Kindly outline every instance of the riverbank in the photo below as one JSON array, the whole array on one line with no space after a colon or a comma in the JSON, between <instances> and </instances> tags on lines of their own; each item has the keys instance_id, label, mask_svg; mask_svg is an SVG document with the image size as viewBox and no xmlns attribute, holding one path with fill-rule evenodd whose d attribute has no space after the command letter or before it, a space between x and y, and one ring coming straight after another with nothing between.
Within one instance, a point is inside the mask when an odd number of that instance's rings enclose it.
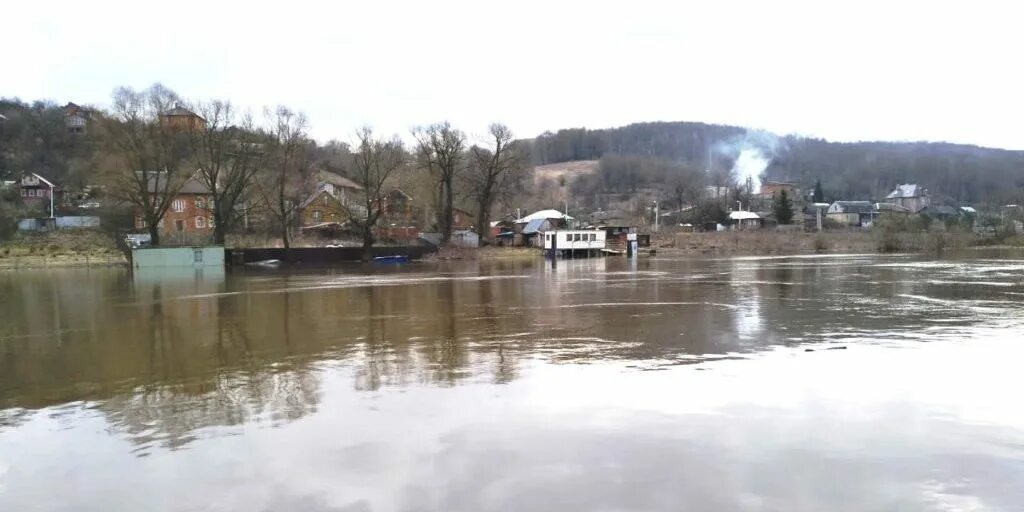
<instances>
[{"instance_id":1,"label":"riverbank","mask_svg":"<svg viewBox=\"0 0 1024 512\"><path fill-rule=\"evenodd\" d=\"M56 232L42 233L19 233L9 240L0 242L0 270L11 270L27 268L68 267L85 266L110 266L127 264L124 255L116 246L111 238L100 232L89 230L61 230Z\"/></svg>"},{"instance_id":2,"label":"riverbank","mask_svg":"<svg viewBox=\"0 0 1024 512\"><path fill-rule=\"evenodd\" d=\"M977 235L965 233L930 232L926 233L886 232L832 232L814 233L769 231L765 230L704 233L681 233L669 235L657 235L652 238L652 246L661 254L710 255L770 255L836 253L940 253L965 249L980 244Z\"/></svg>"}]
</instances>

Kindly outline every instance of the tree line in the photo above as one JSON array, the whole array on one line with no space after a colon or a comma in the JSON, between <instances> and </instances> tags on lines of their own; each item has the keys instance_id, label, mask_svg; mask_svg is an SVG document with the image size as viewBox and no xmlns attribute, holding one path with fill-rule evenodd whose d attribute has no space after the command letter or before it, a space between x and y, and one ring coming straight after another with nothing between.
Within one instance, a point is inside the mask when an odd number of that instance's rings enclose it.
<instances>
[{"instance_id":1,"label":"tree line","mask_svg":"<svg viewBox=\"0 0 1024 512\"><path fill-rule=\"evenodd\" d=\"M63 108L51 103L0 99L0 113L6 118L0 126L0 171L5 179L16 179L21 171L39 172L69 188L102 185L110 203L129 209L140 219L155 246L160 244L161 222L182 188L192 180L210 192L207 207L213 220L213 243L223 244L228 234L238 231L243 218L259 217L265 230L276 232L287 249L304 199L315 191L318 171L324 170L344 175L362 188L359 198L344 206L350 225L368 250L376 241L376 229L387 205L387 194L410 176L427 184L432 193L417 200L434 205L442 243L448 243L452 236L454 211L459 205L473 208L480 237L487 239L492 210L528 182L530 164L529 144L516 138L507 126L494 122L480 140L473 140L447 121L411 129L411 146L396 135L381 137L367 126L355 132L351 143L332 140L321 145L310 136L308 117L285 106L267 107L259 117L239 109L228 100L188 100L161 84L139 90L121 86L113 92L110 109L91 109L88 132L74 135L65 129Z\"/></svg>"},{"instance_id":2,"label":"tree line","mask_svg":"<svg viewBox=\"0 0 1024 512\"><path fill-rule=\"evenodd\" d=\"M820 181L826 200L880 200L899 183L918 183L929 189L938 202L991 206L1022 201L1024 195L1024 152L946 143L910 142L832 142L822 139L754 132L740 127L687 122L634 123L617 128L591 130L576 128L544 133L530 141L533 163L543 164L585 159L601 161L601 176L580 185L582 195L598 191L627 193L642 187L672 188L671 183L692 178L694 170L720 176L728 173L736 162L737 143L755 134L770 162L761 179L796 183L807 191ZM709 181L723 181L712 176Z\"/></svg>"}]
</instances>

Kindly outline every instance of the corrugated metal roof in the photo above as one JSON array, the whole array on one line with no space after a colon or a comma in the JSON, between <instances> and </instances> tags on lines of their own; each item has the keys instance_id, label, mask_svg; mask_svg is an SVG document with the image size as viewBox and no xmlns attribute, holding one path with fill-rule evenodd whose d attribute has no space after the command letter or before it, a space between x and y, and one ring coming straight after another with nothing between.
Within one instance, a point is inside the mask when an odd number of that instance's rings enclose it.
<instances>
[{"instance_id":1,"label":"corrugated metal roof","mask_svg":"<svg viewBox=\"0 0 1024 512\"><path fill-rule=\"evenodd\" d=\"M515 221L517 223L528 223L534 220L539 219L543 220L550 219L561 219L572 220L574 218L556 210L550 209L535 212Z\"/></svg>"},{"instance_id":2,"label":"corrugated metal roof","mask_svg":"<svg viewBox=\"0 0 1024 512\"><path fill-rule=\"evenodd\" d=\"M522 232L525 235L538 233L547 219L545 218L537 218L529 221L525 227Z\"/></svg>"},{"instance_id":3,"label":"corrugated metal roof","mask_svg":"<svg viewBox=\"0 0 1024 512\"><path fill-rule=\"evenodd\" d=\"M875 210L872 203L868 201L837 201L833 204L839 207L839 213L869 213Z\"/></svg>"}]
</instances>

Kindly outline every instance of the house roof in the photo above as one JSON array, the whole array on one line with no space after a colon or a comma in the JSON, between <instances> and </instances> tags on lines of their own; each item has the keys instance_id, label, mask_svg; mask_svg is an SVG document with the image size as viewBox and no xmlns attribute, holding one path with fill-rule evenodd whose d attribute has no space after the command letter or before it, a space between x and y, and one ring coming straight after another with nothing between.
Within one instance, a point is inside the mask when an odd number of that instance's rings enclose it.
<instances>
[{"instance_id":1,"label":"house roof","mask_svg":"<svg viewBox=\"0 0 1024 512\"><path fill-rule=\"evenodd\" d=\"M390 196L397 194L404 198L411 201L412 197L408 194L406 193L402 190L398 188L395 188L390 191L389 191L387 195Z\"/></svg>"},{"instance_id":2,"label":"house roof","mask_svg":"<svg viewBox=\"0 0 1024 512\"><path fill-rule=\"evenodd\" d=\"M968 206L961 206L960 209L962 211L969 214L973 214L977 213L976 209L974 207Z\"/></svg>"},{"instance_id":3,"label":"house roof","mask_svg":"<svg viewBox=\"0 0 1024 512\"><path fill-rule=\"evenodd\" d=\"M540 219L544 220L549 219L561 219L572 220L574 218L556 210L550 209L535 212L513 222L516 223L528 223L536 219Z\"/></svg>"},{"instance_id":4,"label":"house roof","mask_svg":"<svg viewBox=\"0 0 1024 512\"><path fill-rule=\"evenodd\" d=\"M868 201L835 201L832 205L838 205L840 209L840 213L869 213L875 210L872 203Z\"/></svg>"},{"instance_id":5,"label":"house roof","mask_svg":"<svg viewBox=\"0 0 1024 512\"><path fill-rule=\"evenodd\" d=\"M755 212L745 211L734 211L729 213L729 220L740 220L759 219L762 217Z\"/></svg>"},{"instance_id":6,"label":"house roof","mask_svg":"<svg viewBox=\"0 0 1024 512\"><path fill-rule=\"evenodd\" d=\"M522 231L524 235L539 233L548 219L546 218L538 218L529 221Z\"/></svg>"},{"instance_id":7,"label":"house roof","mask_svg":"<svg viewBox=\"0 0 1024 512\"><path fill-rule=\"evenodd\" d=\"M27 173L32 176L33 176L43 183L50 187L52 187L56 188L57 186L53 183L44 177L40 175L37 173Z\"/></svg>"},{"instance_id":8,"label":"house roof","mask_svg":"<svg viewBox=\"0 0 1024 512\"><path fill-rule=\"evenodd\" d=\"M947 216L954 216L958 214L957 210L950 206L942 205L931 205L922 209L921 213L933 214Z\"/></svg>"},{"instance_id":9,"label":"house roof","mask_svg":"<svg viewBox=\"0 0 1024 512\"><path fill-rule=\"evenodd\" d=\"M170 117L177 116L181 116L194 117L202 119L202 117L195 113L183 107L178 104L177 103L174 107L164 112L162 115Z\"/></svg>"},{"instance_id":10,"label":"house roof","mask_svg":"<svg viewBox=\"0 0 1024 512\"><path fill-rule=\"evenodd\" d=\"M333 201L341 203L337 199L325 190L318 190L312 194L307 198L300 204L300 208L305 208L318 198L326 194L326 196L331 198Z\"/></svg>"},{"instance_id":11,"label":"house roof","mask_svg":"<svg viewBox=\"0 0 1024 512\"><path fill-rule=\"evenodd\" d=\"M912 211L907 208L894 203L876 203L874 206L875 210L881 212L885 211L897 213L909 213Z\"/></svg>"},{"instance_id":12,"label":"house roof","mask_svg":"<svg viewBox=\"0 0 1024 512\"><path fill-rule=\"evenodd\" d=\"M190 177L182 186L178 193L181 194L207 194L211 193L210 189L200 181ZM148 177L149 192L156 193L157 184L156 173L151 173Z\"/></svg>"},{"instance_id":13,"label":"house roof","mask_svg":"<svg viewBox=\"0 0 1024 512\"><path fill-rule=\"evenodd\" d=\"M922 197L927 195L927 190L918 184L900 184L891 192L886 197L887 199L902 198L907 198Z\"/></svg>"},{"instance_id":14,"label":"house roof","mask_svg":"<svg viewBox=\"0 0 1024 512\"><path fill-rule=\"evenodd\" d=\"M321 182L328 183L340 188L359 189L364 188L353 181L347 178L332 172L322 170L318 172L318 178Z\"/></svg>"}]
</instances>

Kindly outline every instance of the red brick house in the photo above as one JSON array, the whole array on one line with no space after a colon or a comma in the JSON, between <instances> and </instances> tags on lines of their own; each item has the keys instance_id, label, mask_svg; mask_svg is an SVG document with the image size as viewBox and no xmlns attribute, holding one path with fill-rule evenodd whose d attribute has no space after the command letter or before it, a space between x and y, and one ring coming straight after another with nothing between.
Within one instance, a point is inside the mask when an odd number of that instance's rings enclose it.
<instances>
[{"instance_id":1,"label":"red brick house","mask_svg":"<svg viewBox=\"0 0 1024 512\"><path fill-rule=\"evenodd\" d=\"M211 195L207 187L195 179L188 179L174 198L159 225L161 233L167 235L179 235L186 237L193 238L212 235L214 224ZM140 215L136 215L135 222L135 227L140 230L146 228L144 220Z\"/></svg>"}]
</instances>

